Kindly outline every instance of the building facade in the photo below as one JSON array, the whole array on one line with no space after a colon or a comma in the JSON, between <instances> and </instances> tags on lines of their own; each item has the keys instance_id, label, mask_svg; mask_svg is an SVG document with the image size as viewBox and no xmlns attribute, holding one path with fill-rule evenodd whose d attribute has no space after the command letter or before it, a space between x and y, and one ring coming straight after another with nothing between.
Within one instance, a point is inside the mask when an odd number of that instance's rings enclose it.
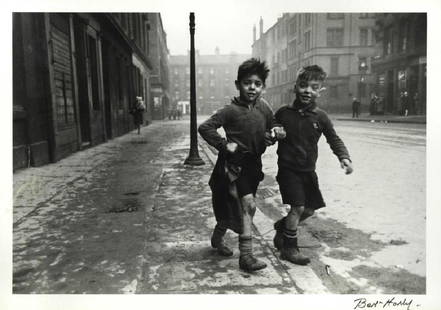
<instances>
[{"instance_id":1,"label":"building facade","mask_svg":"<svg viewBox=\"0 0 441 310\"><path fill-rule=\"evenodd\" d=\"M372 66L377 78L376 81L376 91L383 99L385 113L403 114L403 96L407 95L408 106L409 114L426 114L426 73L427 13L384 13L378 15L376 26L377 41L379 48L379 54L374 60Z\"/></svg>"},{"instance_id":2,"label":"building facade","mask_svg":"<svg viewBox=\"0 0 441 310\"><path fill-rule=\"evenodd\" d=\"M57 161L76 151L105 141L133 130L133 121L129 111L134 106L136 96L142 96L146 102L152 102L150 84L150 79L153 63L148 40L150 31L149 15L138 13L13 13L13 165L14 169L45 164ZM151 105L144 114L147 123L153 115Z\"/></svg>"},{"instance_id":3,"label":"building facade","mask_svg":"<svg viewBox=\"0 0 441 310\"><path fill-rule=\"evenodd\" d=\"M195 59L196 67L196 97L198 113L207 114L211 114L215 111L231 101L231 98L237 95L237 91L234 83L237 77L237 71L238 67L242 62L250 57L251 55L230 53L231 54L221 54L217 47L214 54L210 55L201 55L196 51ZM189 114L190 88L190 55L172 55L170 58L170 72L172 107L181 109L185 114Z\"/></svg>"},{"instance_id":4,"label":"building facade","mask_svg":"<svg viewBox=\"0 0 441 310\"><path fill-rule=\"evenodd\" d=\"M326 89L320 99L320 105L325 109L331 112L345 112L351 109L352 96L356 96L366 108L369 104L371 94L375 89L375 79L370 67L373 57L377 54L374 34L375 20L376 15L372 13L285 13L267 31L263 33L263 19L259 23L259 38L257 39L256 28L253 29L252 55L267 61L271 70L265 95L274 108L290 102L294 99L293 89L297 71L303 66L316 64L322 67L328 75L325 85Z\"/></svg>"},{"instance_id":5,"label":"building facade","mask_svg":"<svg viewBox=\"0 0 441 310\"><path fill-rule=\"evenodd\" d=\"M169 69L169 51L167 45L166 33L163 27L161 15L158 13L147 13L150 24L151 30L149 34L150 50L149 50L152 62L152 70L150 78L151 90L151 95L152 113L153 119L165 119L170 103L170 92Z\"/></svg>"}]
</instances>

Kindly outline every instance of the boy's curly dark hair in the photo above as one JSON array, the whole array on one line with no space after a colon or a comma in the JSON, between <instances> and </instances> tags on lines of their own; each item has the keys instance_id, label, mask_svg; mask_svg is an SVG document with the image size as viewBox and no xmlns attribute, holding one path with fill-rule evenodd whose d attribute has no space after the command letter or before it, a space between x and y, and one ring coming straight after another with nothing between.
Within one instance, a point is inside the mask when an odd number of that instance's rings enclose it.
<instances>
[{"instance_id":1,"label":"boy's curly dark hair","mask_svg":"<svg viewBox=\"0 0 441 310\"><path fill-rule=\"evenodd\" d=\"M326 79L327 75L326 73L320 66L316 65L309 65L311 66L306 66L299 69L297 73L297 80L301 80L308 81L312 80L323 81Z\"/></svg>"},{"instance_id":2,"label":"boy's curly dark hair","mask_svg":"<svg viewBox=\"0 0 441 310\"><path fill-rule=\"evenodd\" d=\"M270 70L268 68L265 61L261 61L260 59L252 58L245 61L239 66L238 70L237 81L242 81L240 80L252 74L256 74L262 81L265 85L265 81L268 76Z\"/></svg>"}]
</instances>

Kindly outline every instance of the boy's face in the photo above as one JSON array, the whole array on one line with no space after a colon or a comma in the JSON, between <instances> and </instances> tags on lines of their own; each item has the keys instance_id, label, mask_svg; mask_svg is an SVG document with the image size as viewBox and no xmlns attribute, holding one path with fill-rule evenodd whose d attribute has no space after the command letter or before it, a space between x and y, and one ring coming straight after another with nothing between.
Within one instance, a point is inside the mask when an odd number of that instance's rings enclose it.
<instances>
[{"instance_id":1,"label":"boy's face","mask_svg":"<svg viewBox=\"0 0 441 310\"><path fill-rule=\"evenodd\" d=\"M252 74L252 75L247 76L239 81L235 81L236 87L240 93L240 98L244 101L250 103L254 102L257 98L261 95L264 88L264 84L260 77L256 74Z\"/></svg>"},{"instance_id":2,"label":"boy's face","mask_svg":"<svg viewBox=\"0 0 441 310\"><path fill-rule=\"evenodd\" d=\"M302 80L297 80L295 85L295 89L296 97L301 103L306 105L310 103L315 102L316 98L320 96L320 92L322 89L322 82L318 80L308 80L310 81Z\"/></svg>"}]
</instances>

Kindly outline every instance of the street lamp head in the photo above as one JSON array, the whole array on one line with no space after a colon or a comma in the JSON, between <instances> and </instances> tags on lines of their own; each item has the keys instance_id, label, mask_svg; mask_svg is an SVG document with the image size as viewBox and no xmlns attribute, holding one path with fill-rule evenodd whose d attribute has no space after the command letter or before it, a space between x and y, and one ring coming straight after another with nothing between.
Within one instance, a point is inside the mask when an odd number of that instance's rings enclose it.
<instances>
[{"instance_id":1,"label":"street lamp head","mask_svg":"<svg viewBox=\"0 0 441 310\"><path fill-rule=\"evenodd\" d=\"M194 34L195 28L195 17L194 12L191 12L190 15L190 23L189 21L190 31L193 35Z\"/></svg>"}]
</instances>

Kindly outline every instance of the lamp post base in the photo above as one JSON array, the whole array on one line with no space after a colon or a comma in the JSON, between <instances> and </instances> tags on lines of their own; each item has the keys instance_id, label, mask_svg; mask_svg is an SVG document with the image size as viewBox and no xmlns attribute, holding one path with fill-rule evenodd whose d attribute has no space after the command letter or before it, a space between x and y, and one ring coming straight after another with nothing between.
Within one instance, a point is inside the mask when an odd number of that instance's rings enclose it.
<instances>
[{"instance_id":1,"label":"lamp post base","mask_svg":"<svg viewBox=\"0 0 441 310\"><path fill-rule=\"evenodd\" d=\"M185 165L200 166L205 164L205 162L198 156L188 156L184 162Z\"/></svg>"}]
</instances>

